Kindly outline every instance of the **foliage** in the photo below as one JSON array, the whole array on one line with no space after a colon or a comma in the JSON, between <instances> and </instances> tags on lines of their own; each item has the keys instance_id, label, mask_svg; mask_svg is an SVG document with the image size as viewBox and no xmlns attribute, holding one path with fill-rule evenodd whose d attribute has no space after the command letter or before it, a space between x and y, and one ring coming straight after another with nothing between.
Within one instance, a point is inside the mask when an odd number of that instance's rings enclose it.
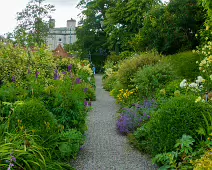
<instances>
[{"instance_id":1,"label":"foliage","mask_svg":"<svg viewBox=\"0 0 212 170\"><path fill-rule=\"evenodd\" d=\"M136 56L123 61L118 71L118 79L121 84L127 89L131 89L133 84L131 80L132 80L135 75L136 72L140 69L147 65L153 65L158 62L158 61L160 58L159 56L155 56L151 54L144 54L140 56Z\"/></svg>"},{"instance_id":2,"label":"foliage","mask_svg":"<svg viewBox=\"0 0 212 170\"><path fill-rule=\"evenodd\" d=\"M176 151L169 152L156 155L153 159L153 163L155 163L160 166L161 166L160 169L182 169L180 168L187 169L192 169L192 167L190 163L190 160L189 155L192 154L193 151L192 146L195 141L192 137L187 135L183 135L182 138L177 140L176 143L174 147Z\"/></svg>"},{"instance_id":3,"label":"foliage","mask_svg":"<svg viewBox=\"0 0 212 170\"><path fill-rule=\"evenodd\" d=\"M114 88L114 86L117 82L117 73L114 73L104 79L103 80L103 86L105 90L110 91Z\"/></svg>"},{"instance_id":4,"label":"foliage","mask_svg":"<svg viewBox=\"0 0 212 170\"><path fill-rule=\"evenodd\" d=\"M13 44L9 43L6 45L2 43L0 43L0 72L1 70L0 80L2 83L5 82L12 82L20 84L22 80L25 80L29 74L33 75L35 77L33 78L41 77L46 80L45 78L53 78L55 67L56 69L56 63L55 65L54 59L51 52L47 50L44 46L40 48L34 47L34 49L28 49L18 46L17 45L14 49Z\"/></svg>"},{"instance_id":5,"label":"foliage","mask_svg":"<svg viewBox=\"0 0 212 170\"><path fill-rule=\"evenodd\" d=\"M1 141L0 146L0 167L4 169L6 168L10 169L14 168L15 169L30 169L34 170L49 169L68 169L72 169L70 165L65 163L62 163L58 161L52 160L49 149L42 146L41 144L43 143L40 138L36 135L35 135L28 131L24 131L26 132L19 132L15 134L13 133L6 133L5 138L5 142Z\"/></svg>"},{"instance_id":6,"label":"foliage","mask_svg":"<svg viewBox=\"0 0 212 170\"><path fill-rule=\"evenodd\" d=\"M109 49L112 51L120 52L128 50L132 51L132 47L128 44L134 35L138 33L140 28L142 28L143 25L144 15L149 12L149 10L161 1L155 0L148 0L138 1L134 0L130 1L113 0L114 5L109 8L106 12L106 17L104 21L105 26L106 26L105 30L108 36L107 41L109 45Z\"/></svg>"},{"instance_id":7,"label":"foliage","mask_svg":"<svg viewBox=\"0 0 212 170\"><path fill-rule=\"evenodd\" d=\"M164 62L160 62L155 65L151 66L146 66L141 69L138 71L137 72L134 77L135 77L132 81L138 88L138 93L140 97L144 96L145 97L153 96L157 89L162 88L169 82L175 79L175 77L174 75L171 67L170 64L162 63Z\"/></svg>"},{"instance_id":8,"label":"foliage","mask_svg":"<svg viewBox=\"0 0 212 170\"><path fill-rule=\"evenodd\" d=\"M203 56L196 53L193 53L189 51L188 52L184 52L169 56L166 58L167 60L171 65L172 66L175 73L178 77L182 77L189 80L193 79L199 75L200 73L199 68L197 62L200 62L202 60Z\"/></svg>"},{"instance_id":9,"label":"foliage","mask_svg":"<svg viewBox=\"0 0 212 170\"><path fill-rule=\"evenodd\" d=\"M89 58L89 54L91 56L91 60L95 65L98 70L103 66L103 61L105 60L108 53L108 48L106 42L106 34L104 30L104 27L103 22L105 18L105 14L107 9L112 5L112 1L101 0L87 1L81 0L78 5L77 7L81 9L82 11L78 29L76 31L77 36L78 40L77 39L76 45L81 52L81 56L82 55L84 59L85 57Z\"/></svg>"},{"instance_id":10,"label":"foliage","mask_svg":"<svg viewBox=\"0 0 212 170\"><path fill-rule=\"evenodd\" d=\"M206 24L207 25L210 27L212 26L211 23L212 25L212 9L211 5L212 7L212 2L209 0L199 0L200 4L204 7L205 11L206 9L207 11L208 16Z\"/></svg>"},{"instance_id":11,"label":"foliage","mask_svg":"<svg viewBox=\"0 0 212 170\"><path fill-rule=\"evenodd\" d=\"M175 141L184 134L189 135L198 140L200 137L194 129L198 129L200 127L206 128L204 121L203 115L207 116L207 114L210 110L212 106L207 103L195 103L195 97L189 96L181 96L177 97L171 98L166 102L161 104L159 109L155 112L153 117L148 124L149 131L148 136L152 150L153 155L163 152L171 151L173 149ZM199 114L202 113L202 115Z\"/></svg>"},{"instance_id":12,"label":"foliage","mask_svg":"<svg viewBox=\"0 0 212 170\"><path fill-rule=\"evenodd\" d=\"M72 128L76 128L82 132L84 132L86 129L85 123L86 111L84 108L84 100L86 96L84 92L84 88L81 84L76 84L78 79L73 79L73 82L67 75L64 81L55 81L54 89L49 90L53 97L53 100L48 103L48 109L55 115L58 120L59 123L64 125L65 129Z\"/></svg>"},{"instance_id":13,"label":"foliage","mask_svg":"<svg viewBox=\"0 0 212 170\"><path fill-rule=\"evenodd\" d=\"M10 128L14 130L14 129L18 128L17 130L23 131L26 130L32 130L36 133L34 134L38 134L43 137L44 137L54 132L55 129L56 131L57 126L57 122L55 118L52 113L51 113L45 108L44 104L40 101L35 99L31 99L31 100L23 102L16 102L15 105L14 111L11 115L10 124Z\"/></svg>"},{"instance_id":14,"label":"foliage","mask_svg":"<svg viewBox=\"0 0 212 170\"><path fill-rule=\"evenodd\" d=\"M194 161L192 161L192 165L194 166L194 170L202 170L211 169L212 167L212 149L209 150L205 152L205 153L201 158Z\"/></svg>"},{"instance_id":15,"label":"foliage","mask_svg":"<svg viewBox=\"0 0 212 170\"><path fill-rule=\"evenodd\" d=\"M60 134L59 141L58 140L59 145L59 149L61 156L62 159L66 158L67 159L72 158L76 158L77 155L79 151L81 146L84 142L84 137L81 132L80 132L76 130L70 130L65 132L64 132Z\"/></svg>"},{"instance_id":16,"label":"foliage","mask_svg":"<svg viewBox=\"0 0 212 170\"><path fill-rule=\"evenodd\" d=\"M182 51L191 50L195 48L199 43L195 36L195 35L199 30L202 26L205 20L205 13L202 7L198 5L197 0L186 0L182 1L178 0L172 0L168 4L155 6L144 16L143 26L140 30L140 32L136 35L134 39L131 43L133 47L137 51L146 51L155 50L163 54L173 54Z\"/></svg>"},{"instance_id":17,"label":"foliage","mask_svg":"<svg viewBox=\"0 0 212 170\"><path fill-rule=\"evenodd\" d=\"M26 45L30 47L35 47L33 46L38 45L40 46L46 42L46 37L48 36L49 28L51 28L50 22L46 20L52 18L49 14L55 11L54 6L49 4L44 4L44 0L31 0L27 5L25 9L20 12L17 13L17 17L18 25L14 33L14 38L16 39L17 43L22 45L24 46Z\"/></svg>"}]
</instances>

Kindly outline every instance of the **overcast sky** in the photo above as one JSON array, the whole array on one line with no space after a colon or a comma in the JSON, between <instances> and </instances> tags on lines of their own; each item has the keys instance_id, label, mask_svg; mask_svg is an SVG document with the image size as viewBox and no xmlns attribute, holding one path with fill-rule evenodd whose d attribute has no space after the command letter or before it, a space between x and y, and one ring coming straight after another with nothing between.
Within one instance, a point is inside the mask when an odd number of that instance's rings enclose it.
<instances>
[{"instance_id":1,"label":"overcast sky","mask_svg":"<svg viewBox=\"0 0 212 170\"><path fill-rule=\"evenodd\" d=\"M17 23L16 22L16 13L19 12L20 12L26 7L27 3L31 0L0 0L0 35L2 35L6 33L11 32L13 31ZM80 12L80 10L76 8L76 6L80 0L46 0L46 4L47 3L54 5L56 10L52 15L52 19L53 17L56 21L56 27L65 27L66 25L66 21L69 19L73 18L79 21L79 19L77 16Z\"/></svg>"},{"instance_id":2,"label":"overcast sky","mask_svg":"<svg viewBox=\"0 0 212 170\"><path fill-rule=\"evenodd\" d=\"M26 6L27 4L30 0L0 0L0 35L2 35L9 32L12 32L16 25L16 14L17 12L21 12ZM66 21L69 19L73 18L77 20L79 20L76 16L80 13L79 9L76 8L76 6L80 0L46 0L46 4L47 3L54 5L56 10L52 15L52 19L53 17L56 21L56 27L65 27L66 25Z\"/></svg>"}]
</instances>

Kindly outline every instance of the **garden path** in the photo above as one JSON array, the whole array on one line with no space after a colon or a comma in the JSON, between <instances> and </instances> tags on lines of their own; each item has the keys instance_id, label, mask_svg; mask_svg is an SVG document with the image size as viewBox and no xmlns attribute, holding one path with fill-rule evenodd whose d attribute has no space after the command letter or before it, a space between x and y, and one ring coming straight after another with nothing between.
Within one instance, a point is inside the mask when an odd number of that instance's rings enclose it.
<instances>
[{"instance_id":1,"label":"garden path","mask_svg":"<svg viewBox=\"0 0 212 170\"><path fill-rule=\"evenodd\" d=\"M138 151L132 148L129 144L126 137L119 134L116 130L116 113L119 108L115 101L102 87L102 75L95 75L96 83L96 101L92 103L94 109L89 113L88 120L88 130L86 134L86 142L79 154L77 160L73 161L72 164L77 170L150 170L155 169L151 163L151 160L145 155L143 155Z\"/></svg>"}]
</instances>

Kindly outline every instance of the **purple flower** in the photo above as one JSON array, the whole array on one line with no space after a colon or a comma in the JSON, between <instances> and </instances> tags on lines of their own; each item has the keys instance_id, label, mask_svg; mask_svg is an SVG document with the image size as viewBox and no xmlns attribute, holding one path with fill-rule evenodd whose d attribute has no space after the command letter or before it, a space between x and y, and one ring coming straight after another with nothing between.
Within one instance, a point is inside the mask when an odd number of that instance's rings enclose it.
<instances>
[{"instance_id":1,"label":"purple flower","mask_svg":"<svg viewBox=\"0 0 212 170\"><path fill-rule=\"evenodd\" d=\"M145 113L142 115L146 117L148 115Z\"/></svg>"},{"instance_id":2,"label":"purple flower","mask_svg":"<svg viewBox=\"0 0 212 170\"><path fill-rule=\"evenodd\" d=\"M88 92L88 88L84 88L84 93L87 93Z\"/></svg>"},{"instance_id":3,"label":"purple flower","mask_svg":"<svg viewBox=\"0 0 212 170\"><path fill-rule=\"evenodd\" d=\"M16 159L13 155L12 158L11 158L13 162L16 162Z\"/></svg>"},{"instance_id":4,"label":"purple flower","mask_svg":"<svg viewBox=\"0 0 212 170\"><path fill-rule=\"evenodd\" d=\"M151 118L149 114L147 117L149 120Z\"/></svg>"},{"instance_id":5,"label":"purple flower","mask_svg":"<svg viewBox=\"0 0 212 170\"><path fill-rule=\"evenodd\" d=\"M14 82L15 84L16 80L15 76L14 75L12 78L12 82Z\"/></svg>"},{"instance_id":6,"label":"purple flower","mask_svg":"<svg viewBox=\"0 0 212 170\"><path fill-rule=\"evenodd\" d=\"M86 101L84 101L84 105L87 106L88 106L88 102Z\"/></svg>"},{"instance_id":7,"label":"purple flower","mask_svg":"<svg viewBox=\"0 0 212 170\"><path fill-rule=\"evenodd\" d=\"M68 73L66 72L62 72L62 74L66 75Z\"/></svg>"},{"instance_id":8,"label":"purple flower","mask_svg":"<svg viewBox=\"0 0 212 170\"><path fill-rule=\"evenodd\" d=\"M68 71L69 73L72 69L72 65L71 63L68 67Z\"/></svg>"},{"instance_id":9,"label":"purple flower","mask_svg":"<svg viewBox=\"0 0 212 170\"><path fill-rule=\"evenodd\" d=\"M60 78L60 76L57 69L56 68L54 75L54 80L59 80Z\"/></svg>"},{"instance_id":10,"label":"purple flower","mask_svg":"<svg viewBox=\"0 0 212 170\"><path fill-rule=\"evenodd\" d=\"M88 103L88 107L89 105L91 108L92 105L90 100Z\"/></svg>"},{"instance_id":11,"label":"purple flower","mask_svg":"<svg viewBox=\"0 0 212 170\"><path fill-rule=\"evenodd\" d=\"M40 76L40 72L37 71L36 73L36 77L37 79L39 74Z\"/></svg>"},{"instance_id":12,"label":"purple flower","mask_svg":"<svg viewBox=\"0 0 212 170\"><path fill-rule=\"evenodd\" d=\"M76 84L80 84L81 82L80 78L77 78L76 80Z\"/></svg>"}]
</instances>

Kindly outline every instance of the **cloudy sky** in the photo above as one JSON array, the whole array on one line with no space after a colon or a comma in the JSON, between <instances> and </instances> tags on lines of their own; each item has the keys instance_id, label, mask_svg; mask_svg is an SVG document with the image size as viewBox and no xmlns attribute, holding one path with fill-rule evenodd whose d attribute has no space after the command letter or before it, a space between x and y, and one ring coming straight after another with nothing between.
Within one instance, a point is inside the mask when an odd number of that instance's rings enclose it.
<instances>
[{"instance_id":1,"label":"cloudy sky","mask_svg":"<svg viewBox=\"0 0 212 170\"><path fill-rule=\"evenodd\" d=\"M27 3L31 0L0 0L0 35L2 35L8 32L12 32L16 25L16 13L19 12L20 12L26 7ZM54 5L55 5L56 10L52 15L52 16L56 21L56 27L65 27L66 25L66 20L73 18L77 20L79 20L76 16L80 13L79 9L76 8L76 6L80 0L46 0L46 4L47 3Z\"/></svg>"},{"instance_id":2,"label":"cloudy sky","mask_svg":"<svg viewBox=\"0 0 212 170\"><path fill-rule=\"evenodd\" d=\"M16 22L16 14L17 12L21 12L26 6L27 4L30 0L0 0L0 35L2 35L6 33L11 32L13 31L17 23ZM46 0L46 4L47 3L54 5L55 5L56 10L52 15L52 16L56 21L56 27L65 27L66 25L66 21L69 19L73 18L77 20L78 22L79 18L77 16L80 12L80 10L76 8L76 6L80 0ZM167 1L169 0L165 0L163 1Z\"/></svg>"}]
</instances>

